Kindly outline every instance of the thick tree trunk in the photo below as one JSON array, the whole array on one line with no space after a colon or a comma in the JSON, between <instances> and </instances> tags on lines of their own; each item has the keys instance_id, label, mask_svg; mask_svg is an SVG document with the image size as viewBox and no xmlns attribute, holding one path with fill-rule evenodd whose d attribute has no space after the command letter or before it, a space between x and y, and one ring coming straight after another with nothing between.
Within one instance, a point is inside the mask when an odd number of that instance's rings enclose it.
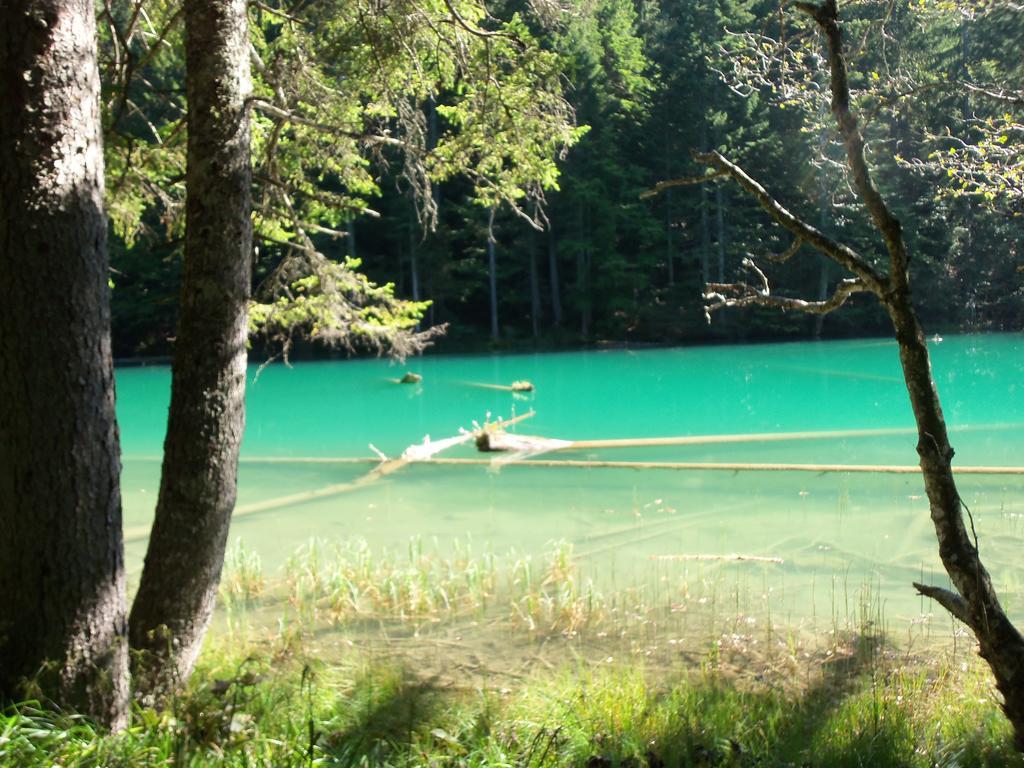
<instances>
[{"instance_id":1,"label":"thick tree trunk","mask_svg":"<svg viewBox=\"0 0 1024 768\"><path fill-rule=\"evenodd\" d=\"M125 723L128 702L127 651L121 518L119 442L114 410L114 384L111 354L107 248L94 5L86 0L7 3L0 35L0 96L6 113L0 124L0 409L0 702L22 696L21 682L41 672L36 682L58 705L80 711L115 729Z\"/></svg>"},{"instance_id":2,"label":"thick tree trunk","mask_svg":"<svg viewBox=\"0 0 1024 768\"><path fill-rule=\"evenodd\" d=\"M245 101L251 89L245 0L185 0L187 88L189 111L185 260L182 279L181 312L172 373L172 392L159 499L140 587L130 617L131 646L142 653L135 658L136 685L142 693L160 695L190 675L213 609L236 492L237 461L244 425L247 317L251 266L250 137Z\"/></svg>"}]
</instances>

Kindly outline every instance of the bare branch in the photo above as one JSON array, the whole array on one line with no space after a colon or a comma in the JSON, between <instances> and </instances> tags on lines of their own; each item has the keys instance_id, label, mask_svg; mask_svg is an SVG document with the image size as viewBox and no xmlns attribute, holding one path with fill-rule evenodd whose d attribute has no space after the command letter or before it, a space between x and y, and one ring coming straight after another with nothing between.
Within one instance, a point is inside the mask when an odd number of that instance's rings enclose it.
<instances>
[{"instance_id":1,"label":"bare branch","mask_svg":"<svg viewBox=\"0 0 1024 768\"><path fill-rule=\"evenodd\" d=\"M985 86L978 84L974 84L967 82L962 82L961 86L974 93L996 101L1010 104L1014 106L1024 106L1024 91L1012 91L1004 90L999 86Z\"/></svg>"},{"instance_id":2,"label":"bare branch","mask_svg":"<svg viewBox=\"0 0 1024 768\"><path fill-rule=\"evenodd\" d=\"M514 44L521 49L525 49L525 43L515 35L509 33L497 31L488 31L467 22L454 6L451 0L444 0L445 5L455 23L467 32L475 36L486 39L491 38L504 38L509 40Z\"/></svg>"},{"instance_id":3,"label":"bare branch","mask_svg":"<svg viewBox=\"0 0 1024 768\"><path fill-rule=\"evenodd\" d=\"M299 25L309 25L308 21L289 14L279 9L274 8L256 0L249 0L249 5L265 12L269 14L286 20Z\"/></svg>"},{"instance_id":4,"label":"bare branch","mask_svg":"<svg viewBox=\"0 0 1024 768\"><path fill-rule=\"evenodd\" d=\"M654 197L668 189L680 186L684 186L697 185L727 175L725 172L716 170L699 176L677 178L658 182L653 188L643 191L639 196L640 199L646 199Z\"/></svg>"},{"instance_id":5,"label":"bare branch","mask_svg":"<svg viewBox=\"0 0 1024 768\"><path fill-rule=\"evenodd\" d=\"M724 308L760 306L778 309L785 311L800 311L805 313L822 315L827 314L843 306L850 296L856 293L870 291L859 278L848 278L840 281L832 295L825 300L815 301L771 295L766 278L763 272L750 262L749 267L753 267L762 282L761 288L745 283L708 283L703 297L706 302L705 309L705 317L710 323L710 313Z\"/></svg>"},{"instance_id":6,"label":"bare branch","mask_svg":"<svg viewBox=\"0 0 1024 768\"><path fill-rule=\"evenodd\" d=\"M729 176L754 197L774 220L797 237L857 276L865 289L881 297L887 290L886 278L878 273L860 254L847 246L833 240L816 228L796 216L770 195L764 187L739 167L716 151L706 153L694 152L693 156L696 161L714 168Z\"/></svg>"},{"instance_id":7,"label":"bare branch","mask_svg":"<svg viewBox=\"0 0 1024 768\"><path fill-rule=\"evenodd\" d=\"M777 254L771 253L765 254L766 258L770 261L777 264L781 264L786 262L794 256L800 249L803 245L804 241L801 237L797 236L792 243L784 252ZM752 255L748 254L748 258L752 258Z\"/></svg>"},{"instance_id":8,"label":"bare branch","mask_svg":"<svg viewBox=\"0 0 1024 768\"><path fill-rule=\"evenodd\" d=\"M909 281L908 268L909 258L900 223L886 205L872 179L865 157L865 142L850 104L850 95L846 63L843 51L836 0L826 0L819 5L800 2L795 6L815 21L826 38L832 98L831 110L842 138L854 185L876 227L882 236L892 263L889 280L892 288L906 289ZM879 294L879 299L886 300L883 295Z\"/></svg>"},{"instance_id":9,"label":"bare branch","mask_svg":"<svg viewBox=\"0 0 1024 768\"><path fill-rule=\"evenodd\" d=\"M394 137L348 131L339 126L317 122L292 111L285 109L258 97L251 97L247 100L251 106L272 117L315 129L319 131L342 136L370 144L381 144L405 149L406 143Z\"/></svg>"},{"instance_id":10,"label":"bare branch","mask_svg":"<svg viewBox=\"0 0 1024 768\"><path fill-rule=\"evenodd\" d=\"M934 600L956 618L969 626L971 626L970 615L966 601L958 594L946 589L914 582L913 585L919 594Z\"/></svg>"}]
</instances>

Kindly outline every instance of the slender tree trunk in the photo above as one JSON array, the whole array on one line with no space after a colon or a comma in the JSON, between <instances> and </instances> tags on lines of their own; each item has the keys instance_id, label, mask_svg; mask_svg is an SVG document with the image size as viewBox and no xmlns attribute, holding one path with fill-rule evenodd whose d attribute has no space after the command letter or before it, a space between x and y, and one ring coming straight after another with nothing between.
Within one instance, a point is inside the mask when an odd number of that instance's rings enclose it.
<instances>
[{"instance_id":1,"label":"slender tree trunk","mask_svg":"<svg viewBox=\"0 0 1024 768\"><path fill-rule=\"evenodd\" d=\"M415 215L411 207L409 208L409 238L410 270L412 297L414 301L421 301L418 259L418 240L417 236L419 232Z\"/></svg>"},{"instance_id":2,"label":"slender tree trunk","mask_svg":"<svg viewBox=\"0 0 1024 768\"><path fill-rule=\"evenodd\" d=\"M111 355L107 248L94 5L86 0L7 3L0 32L0 96L6 112L0 124L0 371L0 703L22 696L21 680L39 675L36 684L60 706L76 710L116 729L124 724L129 700L118 432L114 412L114 381Z\"/></svg>"},{"instance_id":3,"label":"slender tree trunk","mask_svg":"<svg viewBox=\"0 0 1024 768\"><path fill-rule=\"evenodd\" d=\"M819 191L819 217L818 228L823 232L828 232L830 219L828 214L829 192L824 173L824 164L819 169L818 177ZM819 275L817 299L823 302L827 297L831 271L830 267L831 261L824 254L819 254ZM820 339L826 314L822 313L814 316L814 339ZM823 156L826 151L828 135L824 128L819 135L819 153Z\"/></svg>"},{"instance_id":4,"label":"slender tree trunk","mask_svg":"<svg viewBox=\"0 0 1024 768\"><path fill-rule=\"evenodd\" d=\"M918 452L941 559L958 595L922 585L916 585L922 593L934 598L955 616L972 628L979 642L980 654L989 664L1004 700L1003 709L1014 729L1015 745L1024 752L1024 639L1005 614L997 598L988 573L980 559L976 541L964 524L963 505L954 480L951 464L954 453L950 443L933 377L924 335L906 292L895 293L886 305L893 323L905 379L919 434Z\"/></svg>"},{"instance_id":5,"label":"slender tree trunk","mask_svg":"<svg viewBox=\"0 0 1024 768\"><path fill-rule=\"evenodd\" d=\"M589 236L584 219L584 210L581 204L577 209L577 235L579 244L577 254L577 291L579 296L580 318L580 334L583 339L587 339L589 335L590 321L590 307L591 297L590 293L589 258Z\"/></svg>"},{"instance_id":6,"label":"slender tree trunk","mask_svg":"<svg viewBox=\"0 0 1024 768\"><path fill-rule=\"evenodd\" d=\"M980 557L972 519L970 535L964 522L964 507L955 483L951 465L954 453L949 440L922 330L911 301L909 286L909 258L901 224L892 214L872 180L864 155L864 140L851 106L836 0L825 0L820 6L797 6L814 18L826 38L831 80L832 101L831 108L842 136L854 185L889 252L891 268L888 280L876 293L891 317L898 345L903 372L919 435L917 448L941 561L956 591L915 583L918 592L932 598L972 629L979 644L980 655L987 661L1003 699L1003 710L1013 729L1016 748L1024 752L1024 640L1004 611Z\"/></svg>"},{"instance_id":7,"label":"slender tree trunk","mask_svg":"<svg viewBox=\"0 0 1024 768\"><path fill-rule=\"evenodd\" d=\"M552 310L554 325L560 328L563 316L561 299L557 257L557 244L552 224L549 220L547 231L547 247Z\"/></svg>"},{"instance_id":8,"label":"slender tree trunk","mask_svg":"<svg viewBox=\"0 0 1024 768\"><path fill-rule=\"evenodd\" d=\"M701 194L700 203L700 215L701 271L701 286L711 282L710 265L710 233L709 210L709 197L706 184L701 184L700 189ZM706 122L701 126L701 152L706 152L708 148L708 140Z\"/></svg>"},{"instance_id":9,"label":"slender tree trunk","mask_svg":"<svg viewBox=\"0 0 1024 768\"><path fill-rule=\"evenodd\" d=\"M490 215L487 238L488 267L489 275L490 314L491 328L491 339L496 342L499 338L498 309L495 240L493 233L493 223L495 212L492 208Z\"/></svg>"},{"instance_id":10,"label":"slender tree trunk","mask_svg":"<svg viewBox=\"0 0 1024 768\"><path fill-rule=\"evenodd\" d=\"M824 36L830 76L831 110L843 141L851 182L889 254L888 275L878 271L875 265L848 246L834 240L792 214L741 169L716 152L696 156L699 161L729 175L758 200L766 212L803 242L811 245L857 277L845 279L825 303L782 298L744 283L716 286L719 300L705 308L708 313L720 307L754 304L826 313L840 307L853 292L870 291L879 299L892 320L905 382L918 431L918 455L941 560L954 589L915 583L918 593L930 597L971 629L978 642L981 656L987 661L1003 699L1003 710L1013 729L1015 747L1024 752L1024 638L1007 617L981 559L971 516L959 496L952 469L953 450L950 444L922 330L910 298L909 255L901 222L893 215L873 181L865 155L865 141L852 108L836 0L824 0L818 5L798 2L797 9L814 19ZM970 520L970 534L964 518L965 510Z\"/></svg>"},{"instance_id":11,"label":"slender tree trunk","mask_svg":"<svg viewBox=\"0 0 1024 768\"><path fill-rule=\"evenodd\" d=\"M673 286L675 281L674 268L672 221L672 214L673 210L672 203L672 189L668 189L666 197L666 219L665 223L666 231L666 242L665 240L668 285Z\"/></svg>"},{"instance_id":12,"label":"slender tree trunk","mask_svg":"<svg viewBox=\"0 0 1024 768\"><path fill-rule=\"evenodd\" d=\"M724 212L724 194L721 185L717 185L715 190L716 212L717 236L717 274L718 282L725 282L725 264L726 232Z\"/></svg>"},{"instance_id":13,"label":"slender tree trunk","mask_svg":"<svg viewBox=\"0 0 1024 768\"><path fill-rule=\"evenodd\" d=\"M540 332L541 301L539 277L539 272L537 262L536 234L530 234L529 261L529 270L531 305L531 315L532 335L534 339L539 338Z\"/></svg>"},{"instance_id":14,"label":"slender tree trunk","mask_svg":"<svg viewBox=\"0 0 1024 768\"><path fill-rule=\"evenodd\" d=\"M181 313L172 372L172 391L159 500L140 586L129 621L132 648L141 652L135 668L139 690L159 696L190 675L213 609L236 492L237 459L244 426L247 318L251 265L250 137L245 101L251 89L245 0L185 0L187 91L189 110L185 260L182 279Z\"/></svg>"}]
</instances>

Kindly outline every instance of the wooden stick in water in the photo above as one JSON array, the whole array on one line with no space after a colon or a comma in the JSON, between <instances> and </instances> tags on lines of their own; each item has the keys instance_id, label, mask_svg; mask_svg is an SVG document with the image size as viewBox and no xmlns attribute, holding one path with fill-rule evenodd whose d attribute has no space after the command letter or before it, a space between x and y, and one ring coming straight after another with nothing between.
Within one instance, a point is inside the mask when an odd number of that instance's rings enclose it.
<instances>
[{"instance_id":1,"label":"wooden stick in water","mask_svg":"<svg viewBox=\"0 0 1024 768\"><path fill-rule=\"evenodd\" d=\"M908 435L916 434L916 428L898 428L790 432L707 435L672 437L638 438L573 441L569 450L603 449L608 448L727 444L761 442L772 442L860 437Z\"/></svg>"},{"instance_id":2,"label":"wooden stick in water","mask_svg":"<svg viewBox=\"0 0 1024 768\"><path fill-rule=\"evenodd\" d=\"M604 461L527 459L508 463L501 466L524 466L528 467L569 468L659 469L670 470L749 471L792 471L821 473L832 472L896 474L915 474L921 471L917 465L876 465L820 464L751 463L671 462ZM1024 467L1004 466L954 467L955 474L990 475L1024 475ZM493 460L468 458L435 458L430 463L454 465L491 465Z\"/></svg>"},{"instance_id":3,"label":"wooden stick in water","mask_svg":"<svg viewBox=\"0 0 1024 768\"><path fill-rule=\"evenodd\" d=\"M777 564L784 564L784 560L779 557L770 557L732 553L720 555L700 554L658 555L650 555L648 559L658 561L748 561L763 562Z\"/></svg>"}]
</instances>

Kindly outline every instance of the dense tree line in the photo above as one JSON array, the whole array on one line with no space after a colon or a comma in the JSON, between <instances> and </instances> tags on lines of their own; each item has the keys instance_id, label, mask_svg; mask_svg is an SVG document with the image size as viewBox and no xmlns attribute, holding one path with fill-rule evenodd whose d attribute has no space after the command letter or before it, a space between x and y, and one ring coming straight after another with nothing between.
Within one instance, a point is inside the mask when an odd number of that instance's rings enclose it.
<instances>
[{"instance_id":1,"label":"dense tree line","mask_svg":"<svg viewBox=\"0 0 1024 768\"><path fill-rule=\"evenodd\" d=\"M427 171L429 190L410 173L405 147L384 145L357 172L337 173L339 201L359 200L358 205L320 212L319 230L308 233L320 251L334 258L358 257L366 274L379 283L394 282L397 296L428 302L427 324L449 323L449 346L538 341L546 345L604 340L663 341L877 334L885 331L885 318L871 303L854 300L849 312L826 320L746 310L753 316L727 318L708 328L702 308L702 283L734 278L744 256L788 246L772 240L762 214L725 184L673 189L651 201L639 195L660 180L694 172L691 150L726 149L760 178L777 180L809 220L825 222L819 213L836 204L844 211L834 234L862 242L871 239L871 228L857 206L841 164L841 149L813 92L793 90L809 61L784 61L778 72L766 71L746 49L753 41L778 43L774 4L749 0L596 0L548 10L511 1L490 9L500 19L522 19L523 31L550 53L583 136L559 163L558 190L548 190L537 228L496 197L488 201L474 182ZM986 83L1022 68L1011 39L1021 39L1022 13L994 4L925 3L894 8L882 2L859 4L847 25L862 42L853 53L855 98L869 111L868 148L896 213L915 224L906 232L915 253L915 296L926 327L932 331L1017 329L1024 314L1024 274L1021 270L1020 176L1007 173L999 190L977 180L978 153L1013 155L1021 142L1019 102L956 86L962 82ZM173 335L181 245L153 222L132 239L113 238L115 349L120 356L166 353ZM453 121L454 83L422 94L411 110L428 155ZM785 267L783 281L802 295L824 296L843 275L826 261ZM826 80L819 63L809 82L820 90ZM399 116L392 116L393 134L406 140ZM164 64L168 87L175 83L174 62ZM261 244L273 264L274 243Z\"/></svg>"}]
</instances>

